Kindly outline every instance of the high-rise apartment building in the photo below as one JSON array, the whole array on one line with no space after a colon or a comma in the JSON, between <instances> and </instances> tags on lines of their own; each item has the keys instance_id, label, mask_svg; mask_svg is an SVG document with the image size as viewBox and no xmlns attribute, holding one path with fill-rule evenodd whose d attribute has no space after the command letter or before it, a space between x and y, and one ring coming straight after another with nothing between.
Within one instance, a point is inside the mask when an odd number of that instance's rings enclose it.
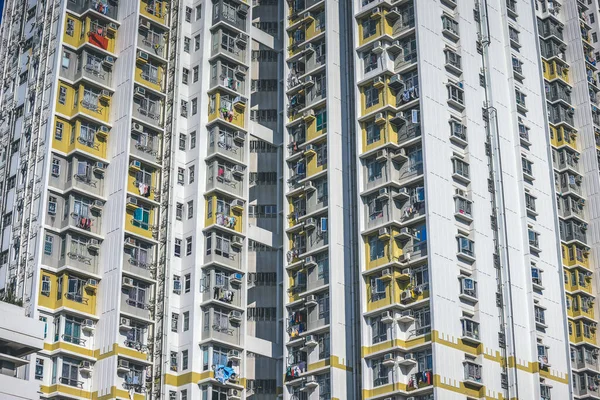
<instances>
[{"instance_id":1,"label":"high-rise apartment building","mask_svg":"<svg viewBox=\"0 0 600 400\"><path fill-rule=\"evenodd\" d=\"M600 146L598 4L590 0L169 0L7 0L0 29L0 247L0 296L23 303L23 313L47 326L43 347L19 373L40 384L40 398L71 399L336 400L600 399L595 260L600 259L597 230Z\"/></svg>"}]
</instances>

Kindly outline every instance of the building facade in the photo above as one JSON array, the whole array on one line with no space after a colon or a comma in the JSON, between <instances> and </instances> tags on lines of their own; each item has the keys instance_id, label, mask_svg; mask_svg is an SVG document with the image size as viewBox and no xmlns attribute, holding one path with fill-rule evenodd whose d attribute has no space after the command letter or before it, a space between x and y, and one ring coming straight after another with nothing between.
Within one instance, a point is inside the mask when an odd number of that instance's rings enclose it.
<instances>
[{"instance_id":1,"label":"building facade","mask_svg":"<svg viewBox=\"0 0 600 400\"><path fill-rule=\"evenodd\" d=\"M7 0L0 29L0 192L1 202L0 295L23 302L24 315L46 323L44 342L22 374L40 384L40 398L99 399L370 399L387 400L480 399L590 399L600 396L597 336L597 215L600 121L596 60L598 4L587 0L440 0L170 0Z\"/></svg>"}]
</instances>

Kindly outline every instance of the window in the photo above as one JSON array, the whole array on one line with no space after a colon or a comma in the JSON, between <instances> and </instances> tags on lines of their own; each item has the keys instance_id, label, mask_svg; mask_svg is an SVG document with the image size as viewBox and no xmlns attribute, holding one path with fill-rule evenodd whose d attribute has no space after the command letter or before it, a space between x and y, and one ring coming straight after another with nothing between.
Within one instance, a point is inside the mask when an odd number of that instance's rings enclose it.
<instances>
[{"instance_id":1,"label":"window","mask_svg":"<svg viewBox=\"0 0 600 400\"><path fill-rule=\"evenodd\" d=\"M381 321L381 317L372 317L370 320L371 331L372 335L372 343L375 344L386 341L387 339L387 333L388 329L386 324Z\"/></svg>"},{"instance_id":2,"label":"window","mask_svg":"<svg viewBox=\"0 0 600 400\"><path fill-rule=\"evenodd\" d=\"M173 351L171 351L170 354L170 370L173 371L177 371L178 369L178 361L177 352Z\"/></svg>"},{"instance_id":3,"label":"window","mask_svg":"<svg viewBox=\"0 0 600 400\"><path fill-rule=\"evenodd\" d=\"M53 249L53 241L54 237L50 235L46 235L45 237L44 244L44 254L47 255L52 255Z\"/></svg>"},{"instance_id":4,"label":"window","mask_svg":"<svg viewBox=\"0 0 600 400\"><path fill-rule=\"evenodd\" d=\"M184 52L189 53L190 51L191 39L188 37L184 37Z\"/></svg>"},{"instance_id":5,"label":"window","mask_svg":"<svg viewBox=\"0 0 600 400\"><path fill-rule=\"evenodd\" d=\"M196 146L196 132L194 131L190 133L190 149L194 149Z\"/></svg>"},{"instance_id":6,"label":"window","mask_svg":"<svg viewBox=\"0 0 600 400\"><path fill-rule=\"evenodd\" d=\"M202 5L197 5L195 11L196 17L195 15L196 20L197 20L201 19L202 13Z\"/></svg>"},{"instance_id":7,"label":"window","mask_svg":"<svg viewBox=\"0 0 600 400\"><path fill-rule=\"evenodd\" d=\"M375 87L372 86L365 89L365 97L366 107L368 108L373 106L379 103L379 91L380 90Z\"/></svg>"},{"instance_id":8,"label":"window","mask_svg":"<svg viewBox=\"0 0 600 400\"><path fill-rule=\"evenodd\" d=\"M62 337L64 341L74 344L81 345L85 345L85 340L81 338L81 328L83 323L83 319L71 316L65 316L65 327L64 333Z\"/></svg>"},{"instance_id":9,"label":"window","mask_svg":"<svg viewBox=\"0 0 600 400\"><path fill-rule=\"evenodd\" d=\"M189 69L185 68L183 68L182 71L182 83L186 85L188 84L189 76Z\"/></svg>"},{"instance_id":10,"label":"window","mask_svg":"<svg viewBox=\"0 0 600 400\"><path fill-rule=\"evenodd\" d=\"M464 91L462 87L463 86L462 82L454 83L455 82L451 82L447 85L448 93L448 100L452 101L461 105L464 105Z\"/></svg>"},{"instance_id":11,"label":"window","mask_svg":"<svg viewBox=\"0 0 600 400\"><path fill-rule=\"evenodd\" d=\"M188 102L184 100L181 100L181 116L185 118L187 118L188 114ZM185 151L185 148L184 149Z\"/></svg>"},{"instance_id":12,"label":"window","mask_svg":"<svg viewBox=\"0 0 600 400\"><path fill-rule=\"evenodd\" d=\"M444 30L449 32L455 35L459 34L458 22L453 19L449 16L448 15L444 15L442 16L443 28Z\"/></svg>"},{"instance_id":13,"label":"window","mask_svg":"<svg viewBox=\"0 0 600 400\"><path fill-rule=\"evenodd\" d=\"M185 182L184 175L185 177L185 172L184 168L179 167L178 170L177 179L177 183L181 185L184 185L184 180Z\"/></svg>"},{"instance_id":14,"label":"window","mask_svg":"<svg viewBox=\"0 0 600 400\"><path fill-rule=\"evenodd\" d=\"M533 176L532 167L533 163L525 158L523 156L522 159L522 169L524 174L531 176Z\"/></svg>"},{"instance_id":15,"label":"window","mask_svg":"<svg viewBox=\"0 0 600 400\"><path fill-rule=\"evenodd\" d=\"M380 162L373 158L367 162L368 181L371 182L382 178L383 168L384 164Z\"/></svg>"},{"instance_id":16,"label":"window","mask_svg":"<svg viewBox=\"0 0 600 400\"><path fill-rule=\"evenodd\" d=\"M174 241L174 256L177 257L181 257L181 239L177 239L177 237Z\"/></svg>"},{"instance_id":17,"label":"window","mask_svg":"<svg viewBox=\"0 0 600 400\"><path fill-rule=\"evenodd\" d=\"M190 315L189 311L187 311L183 313L183 330L184 332L189 330L190 319Z\"/></svg>"},{"instance_id":18,"label":"window","mask_svg":"<svg viewBox=\"0 0 600 400\"><path fill-rule=\"evenodd\" d=\"M535 307L534 305L535 319L536 323L542 324L545 325L545 309L541 307L536 305Z\"/></svg>"},{"instance_id":19,"label":"window","mask_svg":"<svg viewBox=\"0 0 600 400\"><path fill-rule=\"evenodd\" d=\"M44 362L44 360L39 358L36 359L35 374L35 379L38 380L43 380Z\"/></svg>"},{"instance_id":20,"label":"window","mask_svg":"<svg viewBox=\"0 0 600 400\"><path fill-rule=\"evenodd\" d=\"M389 379L388 374L388 367L383 364L383 359L376 359L372 361L373 379L373 386L380 386L388 384Z\"/></svg>"},{"instance_id":21,"label":"window","mask_svg":"<svg viewBox=\"0 0 600 400\"><path fill-rule=\"evenodd\" d=\"M369 247L370 261L374 261L383 257L384 257L385 246L384 242L380 240L377 236L371 236L369 240Z\"/></svg>"},{"instance_id":22,"label":"window","mask_svg":"<svg viewBox=\"0 0 600 400\"><path fill-rule=\"evenodd\" d=\"M193 166L188 167L188 176L189 184L191 184L194 182L195 176L195 166L191 165Z\"/></svg>"},{"instance_id":23,"label":"window","mask_svg":"<svg viewBox=\"0 0 600 400\"><path fill-rule=\"evenodd\" d=\"M454 67L458 69L461 69L461 56L452 50L451 50L447 48L445 51L446 64Z\"/></svg>"},{"instance_id":24,"label":"window","mask_svg":"<svg viewBox=\"0 0 600 400\"><path fill-rule=\"evenodd\" d=\"M187 370L188 368L188 358L189 360L188 354L188 350L183 350L182 353L182 361L181 365L182 365L181 369L183 370Z\"/></svg>"},{"instance_id":25,"label":"window","mask_svg":"<svg viewBox=\"0 0 600 400\"><path fill-rule=\"evenodd\" d=\"M173 293L178 294L178 295L181 294L181 277L177 275L174 275L173 278Z\"/></svg>"},{"instance_id":26,"label":"window","mask_svg":"<svg viewBox=\"0 0 600 400\"><path fill-rule=\"evenodd\" d=\"M474 279L467 277L461 277L460 280L460 293L475 298L477 298L477 283Z\"/></svg>"},{"instance_id":27,"label":"window","mask_svg":"<svg viewBox=\"0 0 600 400\"><path fill-rule=\"evenodd\" d=\"M185 151L187 147L187 135L183 134L180 134L179 137L179 149L183 151Z\"/></svg>"},{"instance_id":28,"label":"window","mask_svg":"<svg viewBox=\"0 0 600 400\"><path fill-rule=\"evenodd\" d=\"M64 129L64 125L62 122L58 122L58 120L55 125L55 133L54 138L59 141L62 140Z\"/></svg>"},{"instance_id":29,"label":"window","mask_svg":"<svg viewBox=\"0 0 600 400\"><path fill-rule=\"evenodd\" d=\"M362 23L363 39L366 39L376 34L379 20L377 19L366 18Z\"/></svg>"},{"instance_id":30,"label":"window","mask_svg":"<svg viewBox=\"0 0 600 400\"><path fill-rule=\"evenodd\" d=\"M190 7L186 7L185 10L185 21L187 22L191 22L192 10Z\"/></svg>"},{"instance_id":31,"label":"window","mask_svg":"<svg viewBox=\"0 0 600 400\"><path fill-rule=\"evenodd\" d=\"M176 219L181 221L183 217L183 204L181 203L177 203L176 206Z\"/></svg>"},{"instance_id":32,"label":"window","mask_svg":"<svg viewBox=\"0 0 600 400\"><path fill-rule=\"evenodd\" d=\"M463 336L466 336L474 339L479 340L479 323L470 319L464 317L461 321Z\"/></svg>"},{"instance_id":33,"label":"window","mask_svg":"<svg viewBox=\"0 0 600 400\"><path fill-rule=\"evenodd\" d=\"M594 13L590 13L589 16L589 20L590 24L594 24L595 22L595 15Z\"/></svg>"},{"instance_id":34,"label":"window","mask_svg":"<svg viewBox=\"0 0 600 400\"><path fill-rule=\"evenodd\" d=\"M187 204L188 211L187 216L188 219L192 219L193 218L194 210L193 199L191 202L190 200Z\"/></svg>"},{"instance_id":35,"label":"window","mask_svg":"<svg viewBox=\"0 0 600 400\"><path fill-rule=\"evenodd\" d=\"M536 198L530 194L529 193L525 193L525 197L526 205L527 210L530 211L535 212L536 208L536 203L535 205Z\"/></svg>"},{"instance_id":36,"label":"window","mask_svg":"<svg viewBox=\"0 0 600 400\"><path fill-rule=\"evenodd\" d=\"M45 296L50 296L51 286L50 276L43 275L42 277L41 294Z\"/></svg>"},{"instance_id":37,"label":"window","mask_svg":"<svg viewBox=\"0 0 600 400\"><path fill-rule=\"evenodd\" d=\"M83 383L78 381L79 373L79 369L80 361L78 360L66 357L63 357L62 367L60 379L60 383L70 386L75 387L82 387Z\"/></svg>"},{"instance_id":38,"label":"window","mask_svg":"<svg viewBox=\"0 0 600 400\"><path fill-rule=\"evenodd\" d=\"M195 66L194 68L193 66L193 82L196 83L199 79L199 66Z\"/></svg>"},{"instance_id":39,"label":"window","mask_svg":"<svg viewBox=\"0 0 600 400\"><path fill-rule=\"evenodd\" d=\"M188 237L187 239L186 237L186 256L188 256L192 254L192 248L193 242L192 237Z\"/></svg>"},{"instance_id":40,"label":"window","mask_svg":"<svg viewBox=\"0 0 600 400\"><path fill-rule=\"evenodd\" d=\"M59 104L64 105L66 104L67 88L63 86L60 86L59 91L59 97L58 102L59 100Z\"/></svg>"},{"instance_id":41,"label":"window","mask_svg":"<svg viewBox=\"0 0 600 400\"><path fill-rule=\"evenodd\" d=\"M456 174L464 178L469 179L469 164L468 164L460 159L454 157L452 161L453 165L453 174Z\"/></svg>"},{"instance_id":42,"label":"window","mask_svg":"<svg viewBox=\"0 0 600 400\"><path fill-rule=\"evenodd\" d=\"M189 293L191 290L191 274L186 274L184 277L184 289L185 293ZM191 238L188 238L190 241L191 244Z\"/></svg>"},{"instance_id":43,"label":"window","mask_svg":"<svg viewBox=\"0 0 600 400\"><path fill-rule=\"evenodd\" d=\"M386 297L386 283L382 279L373 277L370 280L370 294L371 292L370 301L375 302L382 299Z\"/></svg>"},{"instance_id":44,"label":"window","mask_svg":"<svg viewBox=\"0 0 600 400\"><path fill-rule=\"evenodd\" d=\"M539 248L539 233L531 229L528 229L528 231L529 245L536 248Z\"/></svg>"},{"instance_id":45,"label":"window","mask_svg":"<svg viewBox=\"0 0 600 400\"><path fill-rule=\"evenodd\" d=\"M474 256L474 242L466 237L460 236L457 237L458 251L459 253L472 257Z\"/></svg>"},{"instance_id":46,"label":"window","mask_svg":"<svg viewBox=\"0 0 600 400\"><path fill-rule=\"evenodd\" d=\"M67 24L66 33L68 36L72 36L74 35L75 25L75 21L71 18L67 18Z\"/></svg>"},{"instance_id":47,"label":"window","mask_svg":"<svg viewBox=\"0 0 600 400\"><path fill-rule=\"evenodd\" d=\"M366 125L366 129L367 145L374 143L379 141L381 137L381 127L377 124L374 122L370 122Z\"/></svg>"},{"instance_id":48,"label":"window","mask_svg":"<svg viewBox=\"0 0 600 400\"><path fill-rule=\"evenodd\" d=\"M592 39L593 43L596 43L598 41L597 34L598 33L594 32L592 34Z\"/></svg>"},{"instance_id":49,"label":"window","mask_svg":"<svg viewBox=\"0 0 600 400\"><path fill-rule=\"evenodd\" d=\"M172 313L171 320L171 331L173 332L177 332L178 330L178 324L179 314L175 313Z\"/></svg>"},{"instance_id":50,"label":"window","mask_svg":"<svg viewBox=\"0 0 600 400\"><path fill-rule=\"evenodd\" d=\"M192 106L192 115L196 115L198 111L198 103L197 98L193 98L191 102Z\"/></svg>"},{"instance_id":51,"label":"window","mask_svg":"<svg viewBox=\"0 0 600 400\"><path fill-rule=\"evenodd\" d=\"M316 114L316 130L318 131L325 130L327 127L327 113L326 109L320 109Z\"/></svg>"}]
</instances>

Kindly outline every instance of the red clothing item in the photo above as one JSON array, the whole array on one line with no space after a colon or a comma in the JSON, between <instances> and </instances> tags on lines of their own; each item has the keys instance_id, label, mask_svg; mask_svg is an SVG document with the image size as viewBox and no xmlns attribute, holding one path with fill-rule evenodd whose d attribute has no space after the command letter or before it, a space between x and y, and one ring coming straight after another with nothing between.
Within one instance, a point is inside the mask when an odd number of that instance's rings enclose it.
<instances>
[{"instance_id":1,"label":"red clothing item","mask_svg":"<svg viewBox=\"0 0 600 400\"><path fill-rule=\"evenodd\" d=\"M89 35L89 41L90 43L99 47L106 50L108 47L108 39L94 32L90 32Z\"/></svg>"}]
</instances>

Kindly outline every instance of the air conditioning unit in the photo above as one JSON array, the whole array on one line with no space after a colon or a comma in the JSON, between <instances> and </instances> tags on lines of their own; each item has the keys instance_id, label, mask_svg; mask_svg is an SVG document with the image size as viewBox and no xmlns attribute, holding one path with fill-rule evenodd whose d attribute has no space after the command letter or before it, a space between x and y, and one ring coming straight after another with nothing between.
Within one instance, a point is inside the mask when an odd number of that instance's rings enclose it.
<instances>
[{"instance_id":1,"label":"air conditioning unit","mask_svg":"<svg viewBox=\"0 0 600 400\"><path fill-rule=\"evenodd\" d=\"M228 351L228 359L239 360L240 360L241 357L240 352L241 351L233 349Z\"/></svg>"},{"instance_id":2,"label":"air conditioning unit","mask_svg":"<svg viewBox=\"0 0 600 400\"><path fill-rule=\"evenodd\" d=\"M374 7L371 11L371 15L379 14L381 11L382 10L378 7Z\"/></svg>"},{"instance_id":3,"label":"air conditioning unit","mask_svg":"<svg viewBox=\"0 0 600 400\"><path fill-rule=\"evenodd\" d=\"M133 160L132 162L131 160L130 166L131 168L140 169L141 169L141 162L138 160Z\"/></svg>"},{"instance_id":4,"label":"air conditioning unit","mask_svg":"<svg viewBox=\"0 0 600 400\"><path fill-rule=\"evenodd\" d=\"M232 239L232 245L238 247L244 246L243 245L243 238L239 236L234 236Z\"/></svg>"},{"instance_id":5,"label":"air conditioning unit","mask_svg":"<svg viewBox=\"0 0 600 400\"><path fill-rule=\"evenodd\" d=\"M238 46L247 46L248 36L244 34L238 34L236 38L236 43L237 41Z\"/></svg>"},{"instance_id":6,"label":"air conditioning unit","mask_svg":"<svg viewBox=\"0 0 600 400\"><path fill-rule=\"evenodd\" d=\"M94 163L94 171L98 173L102 173L106 170L107 166L107 164L103 162L98 162L100 161Z\"/></svg>"},{"instance_id":7,"label":"air conditioning unit","mask_svg":"<svg viewBox=\"0 0 600 400\"><path fill-rule=\"evenodd\" d=\"M83 325L82 324L82 329L86 331L93 331L95 328L94 321L90 319L85 319Z\"/></svg>"},{"instance_id":8,"label":"air conditioning unit","mask_svg":"<svg viewBox=\"0 0 600 400\"><path fill-rule=\"evenodd\" d=\"M134 283L133 279L128 277L123 277L122 280L122 286L125 287L129 288L133 287Z\"/></svg>"},{"instance_id":9,"label":"air conditioning unit","mask_svg":"<svg viewBox=\"0 0 600 400\"><path fill-rule=\"evenodd\" d=\"M391 233L389 233L389 228L387 227L381 227L383 228L379 228L378 233L380 237L383 236L387 236Z\"/></svg>"},{"instance_id":10,"label":"air conditioning unit","mask_svg":"<svg viewBox=\"0 0 600 400\"><path fill-rule=\"evenodd\" d=\"M386 353L384 356L384 360L391 360L395 359L394 354L392 353Z\"/></svg>"},{"instance_id":11,"label":"air conditioning unit","mask_svg":"<svg viewBox=\"0 0 600 400\"><path fill-rule=\"evenodd\" d=\"M312 191L316 190L316 187L315 187L313 182L311 181L309 181L304 183L304 190L307 191Z\"/></svg>"},{"instance_id":12,"label":"air conditioning unit","mask_svg":"<svg viewBox=\"0 0 600 400\"><path fill-rule=\"evenodd\" d=\"M100 97L107 98L109 98L111 95L110 91L105 89L102 89L101 94L100 92Z\"/></svg>"},{"instance_id":13,"label":"air conditioning unit","mask_svg":"<svg viewBox=\"0 0 600 400\"><path fill-rule=\"evenodd\" d=\"M401 312L401 317L414 317L414 313L413 310L405 310Z\"/></svg>"},{"instance_id":14,"label":"air conditioning unit","mask_svg":"<svg viewBox=\"0 0 600 400\"><path fill-rule=\"evenodd\" d=\"M124 243L128 246L136 246L137 244L136 240L132 237L126 237Z\"/></svg>"},{"instance_id":15,"label":"air conditioning unit","mask_svg":"<svg viewBox=\"0 0 600 400\"><path fill-rule=\"evenodd\" d=\"M102 125L101 127L100 125L99 132L105 133L108 133L109 132L109 128L106 126Z\"/></svg>"},{"instance_id":16,"label":"air conditioning unit","mask_svg":"<svg viewBox=\"0 0 600 400\"><path fill-rule=\"evenodd\" d=\"M235 73L239 76L245 76L246 74L246 67L240 65L236 67Z\"/></svg>"},{"instance_id":17,"label":"air conditioning unit","mask_svg":"<svg viewBox=\"0 0 600 400\"><path fill-rule=\"evenodd\" d=\"M118 29L118 25L114 23L112 23L112 22L108 24L108 29L113 31L117 31Z\"/></svg>"},{"instance_id":18,"label":"air conditioning unit","mask_svg":"<svg viewBox=\"0 0 600 400\"><path fill-rule=\"evenodd\" d=\"M229 313L229 318L230 322L239 323L241 323L242 319L242 316L240 311L234 310Z\"/></svg>"},{"instance_id":19,"label":"air conditioning unit","mask_svg":"<svg viewBox=\"0 0 600 400\"><path fill-rule=\"evenodd\" d=\"M103 61L103 64L109 67L112 67L114 65L115 61L114 57L110 56L106 56Z\"/></svg>"},{"instance_id":20,"label":"air conditioning unit","mask_svg":"<svg viewBox=\"0 0 600 400\"><path fill-rule=\"evenodd\" d=\"M312 218L308 218L305 223L305 227L308 229L313 229L317 226L317 222L316 219L311 217Z\"/></svg>"},{"instance_id":21,"label":"air conditioning unit","mask_svg":"<svg viewBox=\"0 0 600 400\"><path fill-rule=\"evenodd\" d=\"M307 335L305 338L304 342L307 347L315 347L318 343L317 339L315 335Z\"/></svg>"},{"instance_id":22,"label":"air conditioning unit","mask_svg":"<svg viewBox=\"0 0 600 400\"><path fill-rule=\"evenodd\" d=\"M382 322L386 324L392 323L394 319L393 312L391 311L384 311L381 315L381 322Z\"/></svg>"},{"instance_id":23,"label":"air conditioning unit","mask_svg":"<svg viewBox=\"0 0 600 400\"><path fill-rule=\"evenodd\" d=\"M104 204L103 203L101 200L94 200L94 201L91 205L91 209L97 211L101 211L103 207Z\"/></svg>"},{"instance_id":24,"label":"air conditioning unit","mask_svg":"<svg viewBox=\"0 0 600 400\"><path fill-rule=\"evenodd\" d=\"M82 362L81 360L79 367L80 367L80 371L85 372L91 372L92 368L92 365L90 361L84 360Z\"/></svg>"},{"instance_id":25,"label":"air conditioning unit","mask_svg":"<svg viewBox=\"0 0 600 400\"><path fill-rule=\"evenodd\" d=\"M139 23L139 27L142 29L150 29L151 26L150 21L140 18Z\"/></svg>"},{"instance_id":26,"label":"air conditioning unit","mask_svg":"<svg viewBox=\"0 0 600 400\"><path fill-rule=\"evenodd\" d=\"M372 51L377 54L383 53L384 50L383 43L382 41L376 41L374 44Z\"/></svg>"},{"instance_id":27,"label":"air conditioning unit","mask_svg":"<svg viewBox=\"0 0 600 400\"><path fill-rule=\"evenodd\" d=\"M129 362L128 360L120 359L118 361L118 369L121 370L129 370L130 367Z\"/></svg>"},{"instance_id":28,"label":"air conditioning unit","mask_svg":"<svg viewBox=\"0 0 600 400\"><path fill-rule=\"evenodd\" d=\"M142 60L147 61L149 60L149 54L143 51L138 51L138 55L137 53L138 58Z\"/></svg>"},{"instance_id":29,"label":"air conditioning unit","mask_svg":"<svg viewBox=\"0 0 600 400\"><path fill-rule=\"evenodd\" d=\"M142 124L135 122L132 125L132 127L134 131L143 132L144 130L144 128Z\"/></svg>"},{"instance_id":30,"label":"air conditioning unit","mask_svg":"<svg viewBox=\"0 0 600 400\"><path fill-rule=\"evenodd\" d=\"M318 265L317 264L316 257L314 256L307 256L305 259L305 266L309 267Z\"/></svg>"},{"instance_id":31,"label":"air conditioning unit","mask_svg":"<svg viewBox=\"0 0 600 400\"><path fill-rule=\"evenodd\" d=\"M241 391L237 389L229 389L227 393L228 399L235 400L241 399Z\"/></svg>"},{"instance_id":32,"label":"air conditioning unit","mask_svg":"<svg viewBox=\"0 0 600 400\"><path fill-rule=\"evenodd\" d=\"M388 198L388 188L380 188L378 192L378 196L376 196L380 199Z\"/></svg>"},{"instance_id":33,"label":"air conditioning unit","mask_svg":"<svg viewBox=\"0 0 600 400\"><path fill-rule=\"evenodd\" d=\"M407 360L415 360L415 355L414 357L413 353L407 353L404 355L404 359Z\"/></svg>"},{"instance_id":34,"label":"air conditioning unit","mask_svg":"<svg viewBox=\"0 0 600 400\"><path fill-rule=\"evenodd\" d=\"M91 250L98 251L100 247L100 243L99 243L98 239L90 239L87 244L87 248Z\"/></svg>"},{"instance_id":35,"label":"air conditioning unit","mask_svg":"<svg viewBox=\"0 0 600 400\"><path fill-rule=\"evenodd\" d=\"M312 86L314 83L314 77L312 76L307 76L304 80L304 84L307 85Z\"/></svg>"},{"instance_id":36,"label":"air conditioning unit","mask_svg":"<svg viewBox=\"0 0 600 400\"><path fill-rule=\"evenodd\" d=\"M138 96L145 97L146 93L146 92L145 88L139 87L141 86L136 86L135 88L134 95Z\"/></svg>"},{"instance_id":37,"label":"air conditioning unit","mask_svg":"<svg viewBox=\"0 0 600 400\"><path fill-rule=\"evenodd\" d=\"M381 277L390 277L392 276L392 272L390 268L384 268L381 273Z\"/></svg>"},{"instance_id":38,"label":"air conditioning unit","mask_svg":"<svg viewBox=\"0 0 600 400\"><path fill-rule=\"evenodd\" d=\"M381 161L387 159L387 151L385 150L378 150L376 154L376 160Z\"/></svg>"},{"instance_id":39,"label":"air conditioning unit","mask_svg":"<svg viewBox=\"0 0 600 400\"><path fill-rule=\"evenodd\" d=\"M86 286L97 287L98 285L98 281L95 279L88 279L86 283Z\"/></svg>"},{"instance_id":40,"label":"air conditioning unit","mask_svg":"<svg viewBox=\"0 0 600 400\"><path fill-rule=\"evenodd\" d=\"M317 299L315 295L309 295L306 297L305 304L308 306L316 306L317 304Z\"/></svg>"},{"instance_id":41,"label":"air conditioning unit","mask_svg":"<svg viewBox=\"0 0 600 400\"><path fill-rule=\"evenodd\" d=\"M127 200L127 204L136 206L138 205L138 201L137 198L132 197L128 197Z\"/></svg>"},{"instance_id":42,"label":"air conditioning unit","mask_svg":"<svg viewBox=\"0 0 600 400\"><path fill-rule=\"evenodd\" d=\"M244 142L246 138L246 133L242 131L237 131L234 133L233 140L239 142Z\"/></svg>"},{"instance_id":43,"label":"air conditioning unit","mask_svg":"<svg viewBox=\"0 0 600 400\"><path fill-rule=\"evenodd\" d=\"M123 329L131 329L131 321L129 318L121 317L120 320L120 328Z\"/></svg>"},{"instance_id":44,"label":"air conditioning unit","mask_svg":"<svg viewBox=\"0 0 600 400\"><path fill-rule=\"evenodd\" d=\"M244 201L240 199L234 199L231 203L231 207L243 208L244 206Z\"/></svg>"},{"instance_id":45,"label":"air conditioning unit","mask_svg":"<svg viewBox=\"0 0 600 400\"><path fill-rule=\"evenodd\" d=\"M307 43L305 46L305 50L310 51L315 51L315 48L312 43Z\"/></svg>"},{"instance_id":46,"label":"air conditioning unit","mask_svg":"<svg viewBox=\"0 0 600 400\"><path fill-rule=\"evenodd\" d=\"M241 285L243 277L244 276L240 273L234 273L230 275L229 280L230 284L237 285Z\"/></svg>"}]
</instances>

